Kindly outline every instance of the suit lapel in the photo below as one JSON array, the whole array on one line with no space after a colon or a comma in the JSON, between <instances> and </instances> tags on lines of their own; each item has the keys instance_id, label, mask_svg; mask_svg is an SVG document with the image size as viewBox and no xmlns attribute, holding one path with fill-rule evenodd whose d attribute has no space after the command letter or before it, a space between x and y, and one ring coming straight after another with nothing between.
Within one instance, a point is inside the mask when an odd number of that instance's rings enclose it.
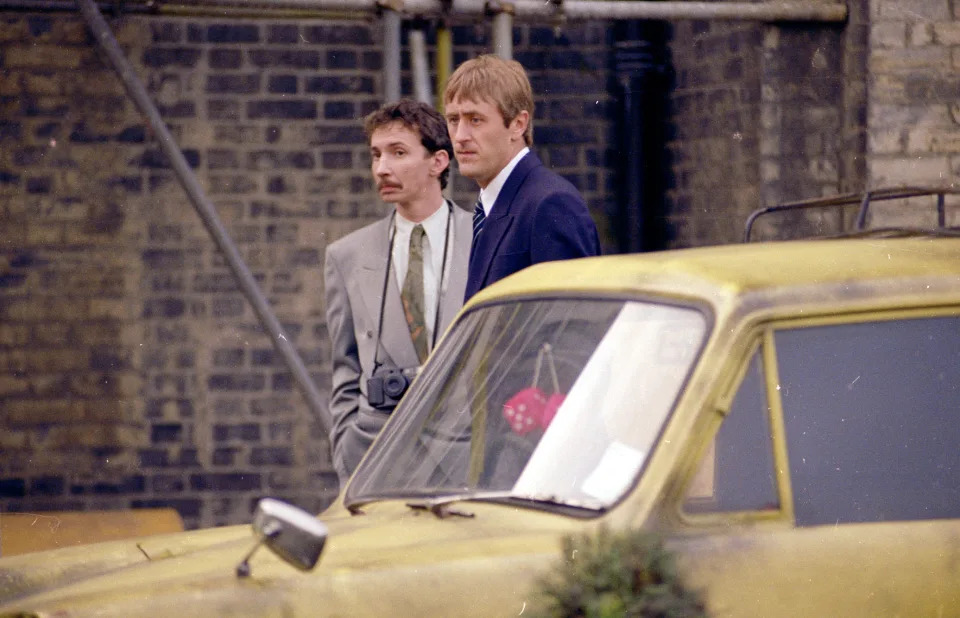
<instances>
[{"instance_id":1,"label":"suit lapel","mask_svg":"<svg viewBox=\"0 0 960 618\"><path fill-rule=\"evenodd\" d=\"M472 237L472 215L453 204L452 241L450 248L449 269L441 302L440 331L437 335L437 341L441 336L463 304L463 291L467 282L469 256Z\"/></svg>"},{"instance_id":2,"label":"suit lapel","mask_svg":"<svg viewBox=\"0 0 960 618\"><path fill-rule=\"evenodd\" d=\"M486 280L489 269L496 251L512 224L514 215L511 211L514 205L514 199L525 179L534 168L541 165L539 158L531 151L519 161L502 188L494 204L490 215L484 223L483 230L478 238L478 245L470 256L470 270L477 274L475 281L482 287Z\"/></svg>"},{"instance_id":3,"label":"suit lapel","mask_svg":"<svg viewBox=\"0 0 960 618\"><path fill-rule=\"evenodd\" d=\"M397 367L413 367L419 364L404 315L394 268L391 261L386 290L386 297L383 303L383 321L380 339L381 349L389 358L379 357L381 361L387 360L395 363ZM390 224L391 218L387 216L378 227L376 241L373 248L363 247L358 249L362 251L358 285L367 313L374 327L378 324L382 293L384 285L384 273L388 260Z\"/></svg>"},{"instance_id":4,"label":"suit lapel","mask_svg":"<svg viewBox=\"0 0 960 618\"><path fill-rule=\"evenodd\" d=\"M542 164L536 154L530 150L517 164L505 183L498 196L491 213L491 218L495 220L501 217L507 216L510 212L515 197L519 189L523 182L532 170Z\"/></svg>"}]
</instances>

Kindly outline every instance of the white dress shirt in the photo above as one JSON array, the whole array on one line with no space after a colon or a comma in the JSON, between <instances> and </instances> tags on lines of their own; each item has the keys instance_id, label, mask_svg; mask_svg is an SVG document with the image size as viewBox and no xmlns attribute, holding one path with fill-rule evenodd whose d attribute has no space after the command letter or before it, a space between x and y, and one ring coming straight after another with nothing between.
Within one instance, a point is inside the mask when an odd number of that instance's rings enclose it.
<instances>
[{"instance_id":1,"label":"white dress shirt","mask_svg":"<svg viewBox=\"0 0 960 618\"><path fill-rule=\"evenodd\" d=\"M426 324L428 345L431 350L433 346L433 334L438 306L438 290L442 287L439 279L443 270L444 244L452 245L452 238L446 239L450 210L445 203L419 225L424 227L425 234L423 245L424 269L424 316ZM406 219L398 211L395 218L395 233L392 258L398 285L402 291L409 263L409 246L412 230L417 224ZM452 224L449 231L453 235Z\"/></svg>"},{"instance_id":2,"label":"white dress shirt","mask_svg":"<svg viewBox=\"0 0 960 618\"><path fill-rule=\"evenodd\" d=\"M518 163L529 151L529 147L524 147L495 177L486 187L481 189L479 198L483 206L485 216L489 216L493 206L506 181Z\"/></svg>"}]
</instances>

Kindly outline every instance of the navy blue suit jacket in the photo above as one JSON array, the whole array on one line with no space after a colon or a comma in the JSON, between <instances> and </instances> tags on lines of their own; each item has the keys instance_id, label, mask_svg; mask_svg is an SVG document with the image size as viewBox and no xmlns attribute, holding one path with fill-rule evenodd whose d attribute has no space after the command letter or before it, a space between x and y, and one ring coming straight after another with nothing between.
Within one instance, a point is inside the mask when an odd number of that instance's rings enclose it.
<instances>
[{"instance_id":1,"label":"navy blue suit jacket","mask_svg":"<svg viewBox=\"0 0 960 618\"><path fill-rule=\"evenodd\" d=\"M532 150L520 160L506 181L471 250L465 299L469 298L479 290L532 264L549 261L599 255L600 249L597 229L580 194L571 183L546 168Z\"/></svg>"}]
</instances>

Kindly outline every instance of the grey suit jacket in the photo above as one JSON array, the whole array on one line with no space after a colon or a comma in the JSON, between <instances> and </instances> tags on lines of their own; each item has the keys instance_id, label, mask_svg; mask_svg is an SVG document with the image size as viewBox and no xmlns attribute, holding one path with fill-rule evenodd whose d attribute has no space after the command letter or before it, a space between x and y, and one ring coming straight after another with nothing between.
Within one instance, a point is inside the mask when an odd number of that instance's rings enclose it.
<instances>
[{"instance_id":1,"label":"grey suit jacket","mask_svg":"<svg viewBox=\"0 0 960 618\"><path fill-rule=\"evenodd\" d=\"M332 348L332 386L329 410L332 418L330 440L333 463L342 487L389 417L389 413L370 407L367 398L367 381L372 375L384 276L387 264L391 216L349 234L328 246L325 257L325 287L327 324ZM438 340L462 305L466 282L472 231L472 215L453 204L448 260L441 293ZM377 359L384 369L415 368L419 363L404 316L395 271L391 267L384 306L383 325Z\"/></svg>"}]
</instances>

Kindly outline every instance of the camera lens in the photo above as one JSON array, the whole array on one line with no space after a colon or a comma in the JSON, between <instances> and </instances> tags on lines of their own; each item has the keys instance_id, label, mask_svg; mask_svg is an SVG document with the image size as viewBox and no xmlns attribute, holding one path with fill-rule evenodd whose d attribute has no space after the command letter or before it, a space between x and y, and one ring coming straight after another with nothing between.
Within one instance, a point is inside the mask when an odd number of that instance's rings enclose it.
<instances>
[{"instance_id":1,"label":"camera lens","mask_svg":"<svg viewBox=\"0 0 960 618\"><path fill-rule=\"evenodd\" d=\"M402 396L407 386L407 381L404 376L397 374L393 374L384 378L383 389L384 387L384 393L391 398L398 399Z\"/></svg>"}]
</instances>

